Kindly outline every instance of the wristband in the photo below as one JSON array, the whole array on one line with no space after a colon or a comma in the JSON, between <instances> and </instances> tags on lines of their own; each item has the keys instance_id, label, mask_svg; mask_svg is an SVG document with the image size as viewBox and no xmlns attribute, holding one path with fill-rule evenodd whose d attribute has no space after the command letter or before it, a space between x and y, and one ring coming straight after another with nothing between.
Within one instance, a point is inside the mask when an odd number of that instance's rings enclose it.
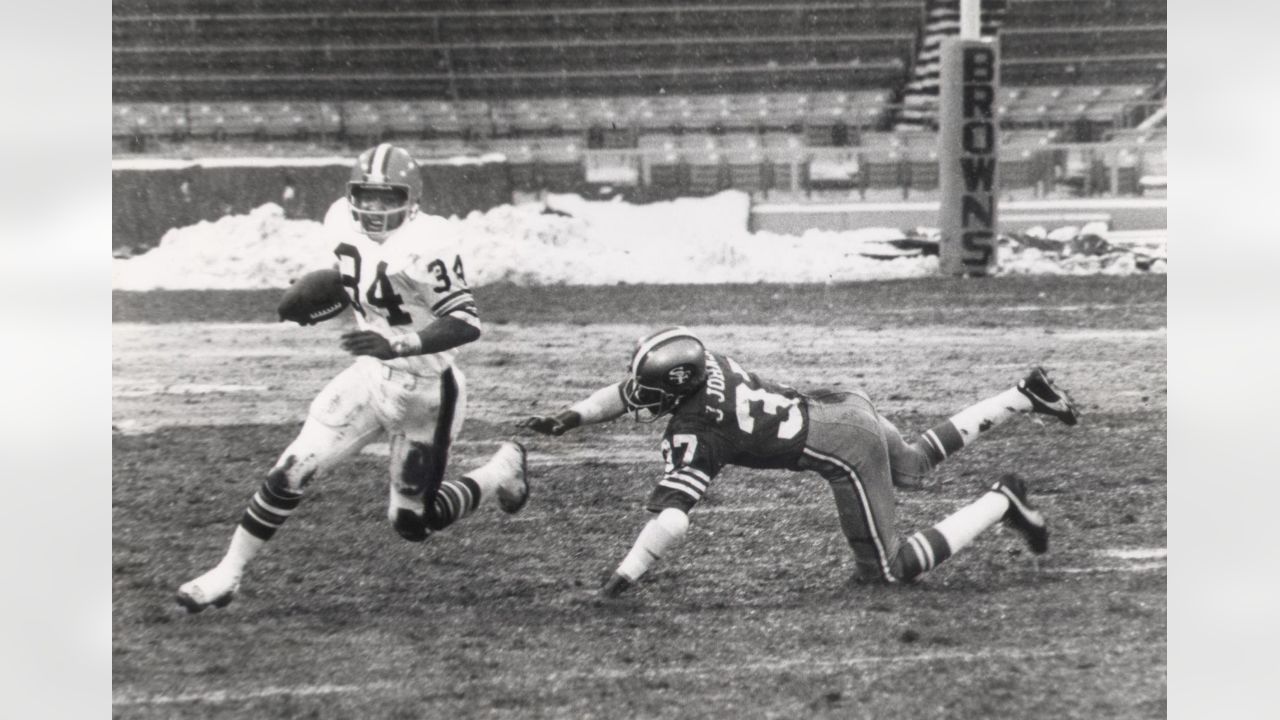
<instances>
[{"instance_id":1,"label":"wristband","mask_svg":"<svg viewBox=\"0 0 1280 720\"><path fill-rule=\"evenodd\" d=\"M398 356L403 357L422 354L422 341L420 335L416 332L409 332L395 337L390 340L391 347Z\"/></svg>"}]
</instances>

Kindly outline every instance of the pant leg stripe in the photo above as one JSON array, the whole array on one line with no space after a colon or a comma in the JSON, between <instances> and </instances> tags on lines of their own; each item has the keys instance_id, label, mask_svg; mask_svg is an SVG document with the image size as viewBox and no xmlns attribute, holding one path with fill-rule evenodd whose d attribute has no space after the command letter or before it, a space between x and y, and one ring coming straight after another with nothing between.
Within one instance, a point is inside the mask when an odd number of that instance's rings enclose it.
<instances>
[{"instance_id":1,"label":"pant leg stripe","mask_svg":"<svg viewBox=\"0 0 1280 720\"><path fill-rule=\"evenodd\" d=\"M860 479L854 469L838 457L821 453L806 446L802 451L810 456L840 469L851 481L864 513L882 571L887 580L892 581L896 579L892 572L888 556L879 536L878 528L863 486Z\"/></svg>"},{"instance_id":2,"label":"pant leg stripe","mask_svg":"<svg viewBox=\"0 0 1280 720\"><path fill-rule=\"evenodd\" d=\"M433 439L432 476L437 483L443 480L447 464L451 441L452 430L460 389L451 367L444 370L440 377L440 407Z\"/></svg>"}]
</instances>

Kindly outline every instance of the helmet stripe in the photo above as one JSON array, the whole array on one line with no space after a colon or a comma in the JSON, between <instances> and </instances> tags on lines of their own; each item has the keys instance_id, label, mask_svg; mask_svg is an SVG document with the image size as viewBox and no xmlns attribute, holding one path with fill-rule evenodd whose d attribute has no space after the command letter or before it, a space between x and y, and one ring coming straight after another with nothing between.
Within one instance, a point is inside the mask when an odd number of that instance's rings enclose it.
<instances>
[{"instance_id":1,"label":"helmet stripe","mask_svg":"<svg viewBox=\"0 0 1280 720\"><path fill-rule=\"evenodd\" d=\"M687 336L696 338L686 327L673 327L643 340L633 356L631 366L631 372L634 376L639 370L639 366L644 357L661 343L673 338Z\"/></svg>"},{"instance_id":2,"label":"helmet stripe","mask_svg":"<svg viewBox=\"0 0 1280 720\"><path fill-rule=\"evenodd\" d=\"M371 182L386 182L387 165L390 157L393 146L389 143L382 143L376 148L370 163L369 173Z\"/></svg>"}]
</instances>

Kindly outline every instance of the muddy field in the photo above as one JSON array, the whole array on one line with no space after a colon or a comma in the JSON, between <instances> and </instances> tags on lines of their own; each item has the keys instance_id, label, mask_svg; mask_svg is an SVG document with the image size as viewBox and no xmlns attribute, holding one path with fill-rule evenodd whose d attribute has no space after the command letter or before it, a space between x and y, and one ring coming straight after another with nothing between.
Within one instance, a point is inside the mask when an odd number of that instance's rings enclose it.
<instances>
[{"instance_id":1,"label":"muddy field","mask_svg":"<svg viewBox=\"0 0 1280 720\"><path fill-rule=\"evenodd\" d=\"M652 571L629 600L599 607L590 594L625 553L646 518L640 504L660 472L659 428L623 421L555 439L528 439L534 496L522 514L509 518L489 506L420 546L401 541L385 520L385 447L377 445L311 487L301 508L249 570L241 594L229 608L189 617L171 601L176 587L218 561L236 521L265 472L295 433L313 396L347 362L335 345L344 321L307 329L270 322L276 292L116 294L113 329L113 710L117 717L1164 717L1166 693L1166 289L1164 277L892 281L837 287L480 288L477 292L489 331L460 358L468 380L469 416L452 462L454 473L476 464L528 414L553 410L620 376L633 339L655 326L683 322L754 370L804 388L861 386L904 429L923 430L972 401L1003 389L1041 362L1087 412L1078 428L1015 420L938 468L938 488L900 495L903 525L913 529L935 522L1009 469L1025 474L1054 528L1052 552L1035 562L1012 532L993 531L921 582L901 589L850 585L851 561L826 487L818 477L733 469L718 478L708 499L694 511L687 545Z\"/></svg>"}]
</instances>

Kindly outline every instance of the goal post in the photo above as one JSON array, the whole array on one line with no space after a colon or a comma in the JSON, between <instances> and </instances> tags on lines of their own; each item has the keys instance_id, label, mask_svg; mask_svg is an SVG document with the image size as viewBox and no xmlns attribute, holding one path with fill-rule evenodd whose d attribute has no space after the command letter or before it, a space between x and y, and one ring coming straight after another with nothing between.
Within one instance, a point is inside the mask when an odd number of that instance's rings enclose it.
<instances>
[{"instance_id":1,"label":"goal post","mask_svg":"<svg viewBox=\"0 0 1280 720\"><path fill-rule=\"evenodd\" d=\"M942 39L941 52L938 152L941 201L939 223L941 233L940 270L946 275L984 276L993 273L997 265L998 139L996 107L999 74L999 51L996 39L982 39L980 31L980 0L961 0L960 34Z\"/></svg>"}]
</instances>

